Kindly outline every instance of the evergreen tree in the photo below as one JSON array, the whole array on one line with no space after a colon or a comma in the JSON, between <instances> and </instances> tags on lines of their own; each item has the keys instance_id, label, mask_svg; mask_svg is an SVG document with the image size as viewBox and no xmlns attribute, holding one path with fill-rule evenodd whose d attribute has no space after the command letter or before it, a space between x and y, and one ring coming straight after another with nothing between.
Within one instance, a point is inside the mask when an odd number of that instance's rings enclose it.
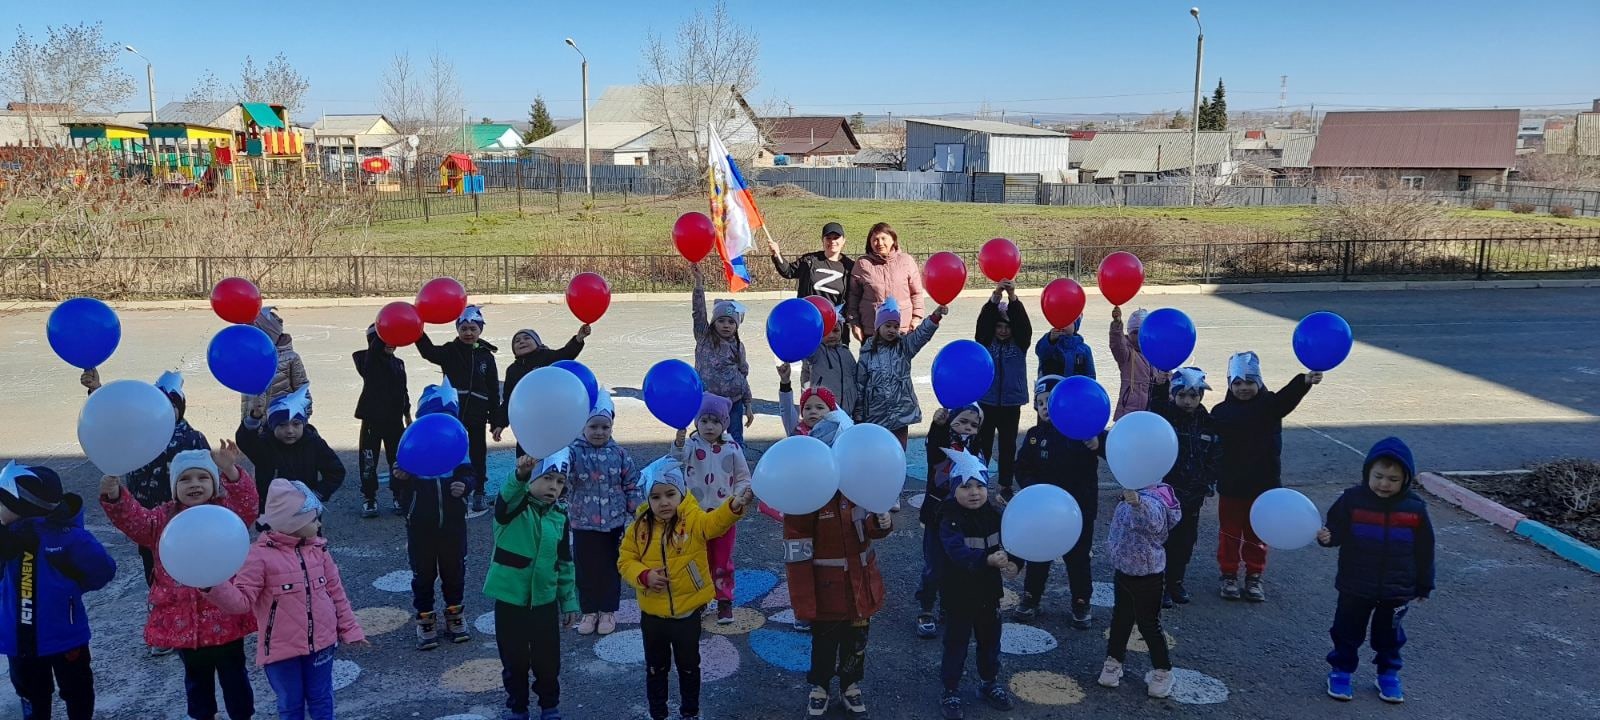
<instances>
[{"instance_id":1,"label":"evergreen tree","mask_svg":"<svg viewBox=\"0 0 1600 720\"><path fill-rule=\"evenodd\" d=\"M530 128L524 137L524 143L530 143L555 133L557 129L548 111L546 104L541 95L536 97L530 109Z\"/></svg>"},{"instance_id":2,"label":"evergreen tree","mask_svg":"<svg viewBox=\"0 0 1600 720\"><path fill-rule=\"evenodd\" d=\"M1189 126L1188 117L1180 110L1175 112L1173 116L1167 124L1167 129L1184 129Z\"/></svg>"},{"instance_id":3,"label":"evergreen tree","mask_svg":"<svg viewBox=\"0 0 1600 720\"><path fill-rule=\"evenodd\" d=\"M1209 103L1203 99L1199 126L1201 130L1226 130L1228 122L1227 107L1225 97L1224 83L1220 80Z\"/></svg>"},{"instance_id":4,"label":"evergreen tree","mask_svg":"<svg viewBox=\"0 0 1600 720\"><path fill-rule=\"evenodd\" d=\"M857 112L849 118L849 125L852 131L856 133L865 132L867 128L863 113Z\"/></svg>"}]
</instances>

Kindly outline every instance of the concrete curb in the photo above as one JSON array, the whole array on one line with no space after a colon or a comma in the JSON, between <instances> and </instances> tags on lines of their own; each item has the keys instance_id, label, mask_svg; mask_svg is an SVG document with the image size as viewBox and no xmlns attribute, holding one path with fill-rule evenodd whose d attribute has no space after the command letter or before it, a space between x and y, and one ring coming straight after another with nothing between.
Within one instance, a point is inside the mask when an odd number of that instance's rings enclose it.
<instances>
[{"instance_id":1,"label":"concrete curb","mask_svg":"<svg viewBox=\"0 0 1600 720\"><path fill-rule=\"evenodd\" d=\"M1524 520L1517 525L1515 533L1592 572L1600 573L1600 550L1535 520Z\"/></svg>"},{"instance_id":2,"label":"concrete curb","mask_svg":"<svg viewBox=\"0 0 1600 720\"><path fill-rule=\"evenodd\" d=\"M1435 473L1420 473L1418 482L1431 493L1489 522L1527 539L1559 556L1592 572L1600 573L1600 550L1543 523L1529 519L1524 515L1462 487Z\"/></svg>"}]
</instances>

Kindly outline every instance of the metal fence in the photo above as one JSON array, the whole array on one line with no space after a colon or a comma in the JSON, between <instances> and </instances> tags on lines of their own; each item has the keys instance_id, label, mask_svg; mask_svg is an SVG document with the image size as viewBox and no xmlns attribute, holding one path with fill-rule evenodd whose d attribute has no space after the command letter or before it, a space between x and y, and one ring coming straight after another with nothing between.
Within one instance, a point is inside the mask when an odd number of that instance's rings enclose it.
<instances>
[{"instance_id":1,"label":"metal fence","mask_svg":"<svg viewBox=\"0 0 1600 720\"><path fill-rule=\"evenodd\" d=\"M0 298L51 300L82 294L110 298L206 298L215 282L230 275L250 278L266 294L282 297L316 296L409 295L430 278L454 276L475 293L560 293L574 274L586 271L600 272L618 292L682 291L692 287L692 275L677 255L560 255L414 256L325 256L272 258L172 257L45 257L0 259ZM1077 246L1027 247L1019 284L1038 287L1057 277L1071 277L1090 285L1100 260L1115 250L1132 250L1141 257L1149 283L1163 283L1394 279L1420 276L1449 279L1600 273L1600 235L1526 238L1501 237L1357 241L1299 240L1241 243L1150 244L1132 248ZM782 290L793 285L772 272L757 272L753 289ZM970 266L976 266L976 251L960 253ZM715 272L715 259L706 261L705 271Z\"/></svg>"}]
</instances>

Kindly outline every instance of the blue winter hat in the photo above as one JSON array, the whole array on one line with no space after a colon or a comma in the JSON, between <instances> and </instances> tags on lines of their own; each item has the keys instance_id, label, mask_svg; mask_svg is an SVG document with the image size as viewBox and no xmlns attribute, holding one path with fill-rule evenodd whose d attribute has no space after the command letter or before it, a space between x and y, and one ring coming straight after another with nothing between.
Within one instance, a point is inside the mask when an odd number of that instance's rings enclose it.
<instances>
[{"instance_id":1,"label":"blue winter hat","mask_svg":"<svg viewBox=\"0 0 1600 720\"><path fill-rule=\"evenodd\" d=\"M309 417L309 383L288 394L277 398L270 403L266 423L269 430L273 430L278 426L292 420L306 421Z\"/></svg>"},{"instance_id":2,"label":"blue winter hat","mask_svg":"<svg viewBox=\"0 0 1600 720\"><path fill-rule=\"evenodd\" d=\"M1363 466L1362 477L1364 482L1374 464L1380 459L1388 458L1397 462L1404 468L1406 477L1405 485L1409 486L1415 475L1414 459L1410 449L1400 438L1391 436L1383 439L1374 444L1368 453Z\"/></svg>"},{"instance_id":3,"label":"blue winter hat","mask_svg":"<svg viewBox=\"0 0 1600 720\"><path fill-rule=\"evenodd\" d=\"M480 329L486 325L481 309L475 305L467 305L457 320L454 325L458 328L467 323L476 323Z\"/></svg>"},{"instance_id":4,"label":"blue winter hat","mask_svg":"<svg viewBox=\"0 0 1600 720\"><path fill-rule=\"evenodd\" d=\"M1059 383L1065 380L1064 376L1052 374L1039 377L1034 384L1034 395L1049 395Z\"/></svg>"},{"instance_id":5,"label":"blue winter hat","mask_svg":"<svg viewBox=\"0 0 1600 720\"><path fill-rule=\"evenodd\" d=\"M43 517L54 511L64 498L64 493L59 475L49 468L41 466L23 466L13 460L0 470L0 505L23 517Z\"/></svg>"},{"instance_id":6,"label":"blue winter hat","mask_svg":"<svg viewBox=\"0 0 1600 720\"><path fill-rule=\"evenodd\" d=\"M425 387L418 401L416 416L420 417L436 413L446 413L453 416L459 415L459 393L453 388L447 376L440 385L429 385Z\"/></svg>"}]
</instances>

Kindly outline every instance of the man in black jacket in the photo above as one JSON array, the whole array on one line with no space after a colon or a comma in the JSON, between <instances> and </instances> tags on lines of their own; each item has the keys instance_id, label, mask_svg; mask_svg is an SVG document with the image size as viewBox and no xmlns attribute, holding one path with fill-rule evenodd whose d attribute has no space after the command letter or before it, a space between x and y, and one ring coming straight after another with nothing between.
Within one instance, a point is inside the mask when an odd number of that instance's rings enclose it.
<instances>
[{"instance_id":1,"label":"man in black jacket","mask_svg":"<svg viewBox=\"0 0 1600 720\"><path fill-rule=\"evenodd\" d=\"M386 457L389 469L393 511L398 515L404 511L404 481L397 479L393 471L400 438L411 420L411 408L406 386L404 361L394 355L395 348L386 344L377 334L375 326L369 326L366 336L368 343L367 349L353 352L354 364L363 381L354 416L361 421L359 440L359 473L362 493L364 498L363 518L377 518L378 460L380 450Z\"/></svg>"},{"instance_id":2,"label":"man in black jacket","mask_svg":"<svg viewBox=\"0 0 1600 720\"><path fill-rule=\"evenodd\" d=\"M777 240L769 239L769 248L775 269L784 278L797 280L797 297L821 296L837 307L845 305L848 284L854 261L842 253L845 242L844 228L838 223L830 222L825 225L822 231L822 250L803 254L793 262L785 262Z\"/></svg>"}]
</instances>

